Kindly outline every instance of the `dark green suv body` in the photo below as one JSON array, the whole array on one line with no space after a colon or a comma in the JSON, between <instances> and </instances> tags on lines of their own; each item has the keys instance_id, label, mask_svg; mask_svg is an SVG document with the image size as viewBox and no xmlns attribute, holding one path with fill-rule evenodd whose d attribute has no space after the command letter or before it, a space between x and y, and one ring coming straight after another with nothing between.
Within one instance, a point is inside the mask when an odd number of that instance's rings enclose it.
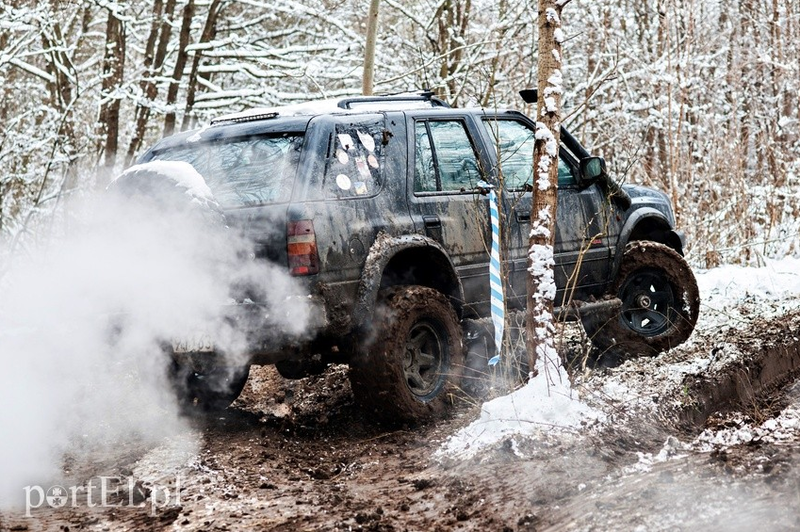
<instances>
[{"instance_id":1,"label":"dark green suv body","mask_svg":"<svg viewBox=\"0 0 800 532\"><path fill-rule=\"evenodd\" d=\"M312 325L295 334L269 327L269 312L255 290L239 307L238 323L248 336L247 361L256 364L275 364L284 376L301 377L331 361L349 362L354 392L365 403L393 417L420 418L442 410L458 380L474 334L464 339L462 327L489 314L488 250L490 246L489 197L481 182L492 183L500 193L506 302L510 310L525 308L528 236L531 223L531 188L534 122L517 111L451 108L429 95L361 98L223 117L207 128L162 139L139 161L176 160L191 163L206 180L231 227L236 227L252 241L256 258L278 264L298 280L298 295L309 307ZM654 353L686 340L697 318L697 289L693 276L681 257L684 247L667 195L647 188L617 185L602 172L587 176L581 169L591 155L565 131L560 152L555 266L559 312L563 316L580 317L598 347ZM180 380L189 379L195 400L225 404L237 396L248 372L235 371L230 392L210 392L199 365L192 361L192 346L182 345ZM267 278L260 290L269 290Z\"/></svg>"}]
</instances>

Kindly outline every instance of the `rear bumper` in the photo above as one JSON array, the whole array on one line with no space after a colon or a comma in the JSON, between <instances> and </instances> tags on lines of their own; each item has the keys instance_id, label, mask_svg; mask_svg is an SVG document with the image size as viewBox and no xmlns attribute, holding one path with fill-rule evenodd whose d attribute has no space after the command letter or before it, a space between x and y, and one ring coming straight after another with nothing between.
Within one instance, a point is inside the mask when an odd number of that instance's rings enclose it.
<instances>
[{"instance_id":1,"label":"rear bumper","mask_svg":"<svg viewBox=\"0 0 800 532\"><path fill-rule=\"evenodd\" d=\"M173 357L182 363L199 368L208 365L244 365L256 360L261 364L272 363L294 357L308 350L315 339L326 331L328 324L325 308L320 298L312 296L291 296L275 306L251 302L228 305L221 309L219 322L220 326L212 327L213 331L204 332L209 347L202 350L176 349L176 345L181 346L181 339L173 340Z\"/></svg>"},{"instance_id":2,"label":"rear bumper","mask_svg":"<svg viewBox=\"0 0 800 532\"><path fill-rule=\"evenodd\" d=\"M328 321L322 299L312 296L292 296L284 300L281 305L270 308L267 304L253 303L245 303L229 306L225 312L225 318L244 339L247 353L252 356L267 356L272 354L279 355L284 352L300 349L311 341L327 328ZM281 360L282 356L276 356L276 360Z\"/></svg>"}]
</instances>

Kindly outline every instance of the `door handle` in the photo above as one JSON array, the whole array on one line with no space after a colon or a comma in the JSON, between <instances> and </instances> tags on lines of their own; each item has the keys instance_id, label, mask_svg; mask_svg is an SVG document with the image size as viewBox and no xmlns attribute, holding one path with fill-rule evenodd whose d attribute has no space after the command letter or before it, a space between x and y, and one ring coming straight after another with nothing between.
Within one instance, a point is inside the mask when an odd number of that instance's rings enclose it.
<instances>
[{"instance_id":1,"label":"door handle","mask_svg":"<svg viewBox=\"0 0 800 532\"><path fill-rule=\"evenodd\" d=\"M531 215L530 211L525 212L515 211L516 218L519 223L527 223L531 221Z\"/></svg>"},{"instance_id":2,"label":"door handle","mask_svg":"<svg viewBox=\"0 0 800 532\"><path fill-rule=\"evenodd\" d=\"M431 229L441 228L441 221L438 215L424 215L423 218L424 224L426 228Z\"/></svg>"}]
</instances>

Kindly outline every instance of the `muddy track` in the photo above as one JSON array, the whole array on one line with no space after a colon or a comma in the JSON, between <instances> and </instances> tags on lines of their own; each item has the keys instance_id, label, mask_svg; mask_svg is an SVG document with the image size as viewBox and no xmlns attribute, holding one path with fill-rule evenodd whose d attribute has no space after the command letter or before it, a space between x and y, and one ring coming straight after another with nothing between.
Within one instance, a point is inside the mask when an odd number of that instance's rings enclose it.
<instances>
[{"instance_id":1,"label":"muddy track","mask_svg":"<svg viewBox=\"0 0 800 532\"><path fill-rule=\"evenodd\" d=\"M637 461L637 453L658 451L671 431L696 434L714 412L764 405L777 397L780 388L800 376L800 312L766 322L758 319L736 331L706 332L693 349L699 356L722 349L737 349L742 355L732 364L686 376L672 401L662 397L664 423L634 416L594 433L519 440L511 438L469 460L435 460L434 455L448 436L477 417L478 407L463 404L452 419L416 427L380 425L355 406L344 366L331 367L323 375L295 381L283 380L272 367L255 368L242 397L220 417L193 420L187 438L195 440L200 449L171 469L163 464L165 449L138 448L129 443L69 467L84 477L105 474L131 478L149 475L150 480L169 482L174 475L180 475L180 502L151 513L149 508L78 508L34 511L34 518L0 515L0 530L186 530L441 530L558 530L571 523L582 522L585 529L635 527L636 522L624 516L649 502L648 493L679 491L680 485L661 485L672 476L679 478L683 473L658 469L637 481L649 485L650 492L612 480L625 477L620 472ZM774 487L792 484L795 472L776 454L770 488L753 496L768 496ZM646 373L651 364L680 364L693 359L692 352L642 360L634 370ZM713 478L733 462L707 457L688 462L687 469L704 467ZM737 460L763 468L764 460L743 453ZM686 483L703 487L705 479L692 476ZM618 521L602 521L605 514L617 516ZM628 505L610 497L628 498Z\"/></svg>"},{"instance_id":2,"label":"muddy track","mask_svg":"<svg viewBox=\"0 0 800 532\"><path fill-rule=\"evenodd\" d=\"M744 358L715 374L702 374L687 377L684 381L687 396L694 399L679 415L679 420L691 427L702 428L711 414L739 410L746 410L758 407L759 403L770 399L784 387L800 377L800 313L794 313L782 319L772 320L758 320L746 329L734 333L731 338L711 347L712 356L716 350L728 349L731 344L744 354Z\"/></svg>"}]
</instances>

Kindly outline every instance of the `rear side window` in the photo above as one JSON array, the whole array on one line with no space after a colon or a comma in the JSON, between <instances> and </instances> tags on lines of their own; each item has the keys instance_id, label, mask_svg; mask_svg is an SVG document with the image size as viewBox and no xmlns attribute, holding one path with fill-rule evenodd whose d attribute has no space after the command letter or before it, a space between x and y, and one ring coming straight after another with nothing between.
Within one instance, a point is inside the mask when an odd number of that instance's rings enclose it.
<instances>
[{"instance_id":1,"label":"rear side window","mask_svg":"<svg viewBox=\"0 0 800 532\"><path fill-rule=\"evenodd\" d=\"M471 191L481 179L477 156L463 122L456 120L447 121L431 120L429 121L420 121L415 124L415 169L414 188L415 192L456 192Z\"/></svg>"},{"instance_id":2,"label":"rear side window","mask_svg":"<svg viewBox=\"0 0 800 532\"><path fill-rule=\"evenodd\" d=\"M512 120L485 120L484 123L499 150L500 161L500 167L506 188L510 190L522 190L533 183L533 159L535 139L533 131L523 123ZM573 167L564 158L564 154L560 152L558 171L558 185L562 187L576 184Z\"/></svg>"},{"instance_id":3,"label":"rear side window","mask_svg":"<svg viewBox=\"0 0 800 532\"><path fill-rule=\"evenodd\" d=\"M340 123L336 125L334 135L331 140L323 183L323 187L327 198L348 198L373 196L380 190L384 166L383 149L383 133L384 129L382 121L363 121L350 123Z\"/></svg>"},{"instance_id":4,"label":"rear side window","mask_svg":"<svg viewBox=\"0 0 800 532\"><path fill-rule=\"evenodd\" d=\"M231 139L210 143L189 144L157 152L153 159L188 162L204 177L219 204L226 208L251 206L285 202L290 199L293 182L297 172L303 138L301 134L285 134L278 136L261 136Z\"/></svg>"}]
</instances>

